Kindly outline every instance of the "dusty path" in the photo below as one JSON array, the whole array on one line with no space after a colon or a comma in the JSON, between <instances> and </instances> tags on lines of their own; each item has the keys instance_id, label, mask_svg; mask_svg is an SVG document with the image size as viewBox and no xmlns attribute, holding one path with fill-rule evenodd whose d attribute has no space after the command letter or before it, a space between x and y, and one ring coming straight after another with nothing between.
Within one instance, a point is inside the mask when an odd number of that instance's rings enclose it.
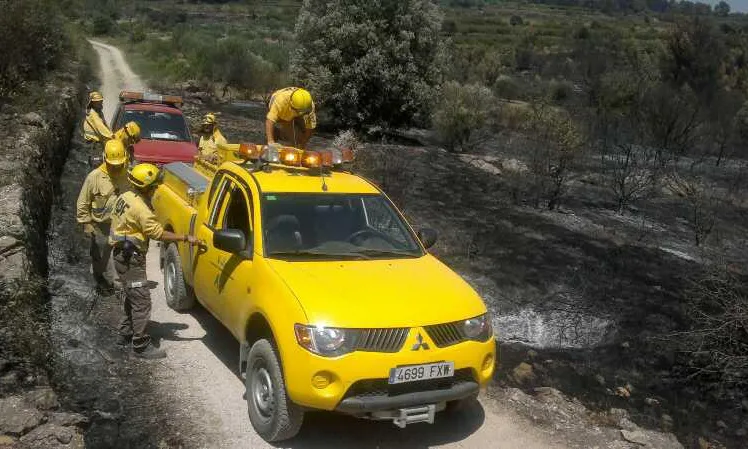
<instances>
[{"instance_id":1,"label":"dusty path","mask_svg":"<svg viewBox=\"0 0 748 449\"><path fill-rule=\"evenodd\" d=\"M155 339L168 353L167 359L153 363L151 382L157 390L152 395L169 402L174 414L169 421L180 423L180 440L188 443L188 447L231 448L271 448L252 429L247 416L243 383L237 373L238 343L201 307L189 314L176 314L166 306L163 290L160 285L153 293L152 333ZM388 423L364 421L327 413L310 413L298 438L283 443L279 447L312 448L425 448L429 447L464 448L515 448L532 449L564 447L559 436L538 428L495 401L483 399L481 404L455 417L438 416L435 425L418 424L401 430ZM101 60L102 93L105 97L105 114L110 120L116 104L118 91L123 88L142 89L144 85L128 66L121 52L114 47L91 41ZM158 247L153 243L147 261L149 278L164 284L158 261Z\"/></svg>"},{"instance_id":2,"label":"dusty path","mask_svg":"<svg viewBox=\"0 0 748 449\"><path fill-rule=\"evenodd\" d=\"M111 123L116 108L118 96L121 90L128 89L138 91L143 90L145 86L137 75L131 70L122 53L118 48L98 41L90 40L89 41L99 56L100 66L99 78L102 83L100 90L105 99L104 108L104 115L107 123Z\"/></svg>"}]
</instances>

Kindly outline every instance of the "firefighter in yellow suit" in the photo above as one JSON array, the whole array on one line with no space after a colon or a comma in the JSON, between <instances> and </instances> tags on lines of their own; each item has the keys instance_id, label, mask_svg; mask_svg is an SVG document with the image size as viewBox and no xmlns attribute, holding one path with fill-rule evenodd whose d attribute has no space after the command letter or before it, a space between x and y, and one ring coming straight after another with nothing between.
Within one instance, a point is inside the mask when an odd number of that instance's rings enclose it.
<instances>
[{"instance_id":1,"label":"firefighter in yellow suit","mask_svg":"<svg viewBox=\"0 0 748 449\"><path fill-rule=\"evenodd\" d=\"M121 346L131 345L135 356L147 359L155 359L167 357L165 351L153 346L146 328L151 314L151 300L149 283L146 277L146 256L150 239L166 242L187 242L193 245L198 244L198 240L192 235L179 235L165 230L157 220L149 205L150 199L158 184L159 168L152 164L144 163L133 166L128 173L131 190L120 195L115 202L112 215L109 243L112 247L113 261L124 291L124 315L119 330Z\"/></svg>"},{"instance_id":2,"label":"firefighter in yellow suit","mask_svg":"<svg viewBox=\"0 0 748 449\"><path fill-rule=\"evenodd\" d=\"M200 139L198 147L200 157L205 159L213 163L219 162L220 156L219 158L218 144L225 145L227 141L220 131L215 113L209 113L204 116L200 130Z\"/></svg>"},{"instance_id":3,"label":"firefighter in yellow suit","mask_svg":"<svg viewBox=\"0 0 748 449\"><path fill-rule=\"evenodd\" d=\"M107 240L110 224L110 215L114 202L118 195L129 188L127 180L125 167L127 160L127 155L124 147L120 141L113 139L106 142L103 158L104 162L98 167L89 173L84 182L77 200L76 219L83 227L84 233L90 238L90 252L92 263L92 272L98 290L103 293L109 291L113 286L113 277L107 270L111 252Z\"/></svg>"},{"instance_id":4,"label":"firefighter in yellow suit","mask_svg":"<svg viewBox=\"0 0 748 449\"><path fill-rule=\"evenodd\" d=\"M141 128L136 122L132 121L127 123L120 129L114 133L114 138L122 142L127 151L130 163L133 163L134 159L134 145L140 141L141 137Z\"/></svg>"},{"instance_id":5,"label":"firefighter in yellow suit","mask_svg":"<svg viewBox=\"0 0 748 449\"><path fill-rule=\"evenodd\" d=\"M114 137L114 135L106 123L103 114L103 97L98 91L94 91L89 94L89 101L87 107L86 116L83 122L83 129L84 139L91 144L100 144L102 147L106 142Z\"/></svg>"},{"instance_id":6,"label":"firefighter in yellow suit","mask_svg":"<svg viewBox=\"0 0 748 449\"><path fill-rule=\"evenodd\" d=\"M274 145L279 140L286 144L298 148L305 149L308 142L317 124L314 102L311 95L307 90L297 87L288 87L274 92L270 99L268 112L266 116L266 136L268 145Z\"/></svg>"}]
</instances>

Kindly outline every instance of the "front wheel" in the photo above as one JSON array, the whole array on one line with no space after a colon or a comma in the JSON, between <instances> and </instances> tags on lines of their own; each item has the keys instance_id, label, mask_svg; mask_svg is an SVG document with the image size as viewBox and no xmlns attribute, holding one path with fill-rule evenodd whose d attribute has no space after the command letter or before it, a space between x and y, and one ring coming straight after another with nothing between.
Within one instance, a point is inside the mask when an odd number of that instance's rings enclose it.
<instances>
[{"instance_id":1,"label":"front wheel","mask_svg":"<svg viewBox=\"0 0 748 449\"><path fill-rule=\"evenodd\" d=\"M249 418L256 432L265 440L269 442L285 440L294 437L300 430L303 420L304 414L303 410L288 398L279 359L276 351L272 344L266 339L261 339L254 343L250 350L247 363L245 384Z\"/></svg>"},{"instance_id":2,"label":"front wheel","mask_svg":"<svg viewBox=\"0 0 748 449\"><path fill-rule=\"evenodd\" d=\"M189 310L195 306L195 297L193 291L185 282L180 257L176 243L170 243L165 251L164 262L164 288L167 305L172 309L179 312L183 312Z\"/></svg>"}]
</instances>

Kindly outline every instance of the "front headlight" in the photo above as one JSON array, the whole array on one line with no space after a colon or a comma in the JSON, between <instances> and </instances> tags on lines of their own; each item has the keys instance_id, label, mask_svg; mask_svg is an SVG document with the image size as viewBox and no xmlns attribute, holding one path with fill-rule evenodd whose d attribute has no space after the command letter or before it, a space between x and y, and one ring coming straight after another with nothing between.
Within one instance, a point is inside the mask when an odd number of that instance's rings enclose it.
<instances>
[{"instance_id":1,"label":"front headlight","mask_svg":"<svg viewBox=\"0 0 748 449\"><path fill-rule=\"evenodd\" d=\"M491 321L489 316L487 313L476 317L468 319L463 322L463 332L466 338L470 340L483 341L487 341L492 335Z\"/></svg>"},{"instance_id":2,"label":"front headlight","mask_svg":"<svg viewBox=\"0 0 748 449\"><path fill-rule=\"evenodd\" d=\"M324 356L331 357L342 355L352 351L357 335L356 330L318 326L312 326L297 324L295 326L295 333L298 344L313 353Z\"/></svg>"}]
</instances>

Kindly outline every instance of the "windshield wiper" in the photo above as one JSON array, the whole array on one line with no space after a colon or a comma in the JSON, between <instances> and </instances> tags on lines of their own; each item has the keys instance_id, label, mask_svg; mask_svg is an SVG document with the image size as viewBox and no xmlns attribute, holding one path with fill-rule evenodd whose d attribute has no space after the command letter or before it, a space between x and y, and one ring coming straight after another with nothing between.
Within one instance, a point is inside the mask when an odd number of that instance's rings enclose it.
<instances>
[{"instance_id":1,"label":"windshield wiper","mask_svg":"<svg viewBox=\"0 0 748 449\"><path fill-rule=\"evenodd\" d=\"M412 258L417 258L422 255L406 251L392 250L368 249L362 249L355 252L358 254L363 254L374 257L381 256L392 256Z\"/></svg>"},{"instance_id":2,"label":"windshield wiper","mask_svg":"<svg viewBox=\"0 0 748 449\"><path fill-rule=\"evenodd\" d=\"M295 257L309 257L331 259L341 258L350 259L350 258L357 259L370 259L369 255L356 252L321 252L310 250L298 250L294 251L275 251L268 253L268 256Z\"/></svg>"}]
</instances>

